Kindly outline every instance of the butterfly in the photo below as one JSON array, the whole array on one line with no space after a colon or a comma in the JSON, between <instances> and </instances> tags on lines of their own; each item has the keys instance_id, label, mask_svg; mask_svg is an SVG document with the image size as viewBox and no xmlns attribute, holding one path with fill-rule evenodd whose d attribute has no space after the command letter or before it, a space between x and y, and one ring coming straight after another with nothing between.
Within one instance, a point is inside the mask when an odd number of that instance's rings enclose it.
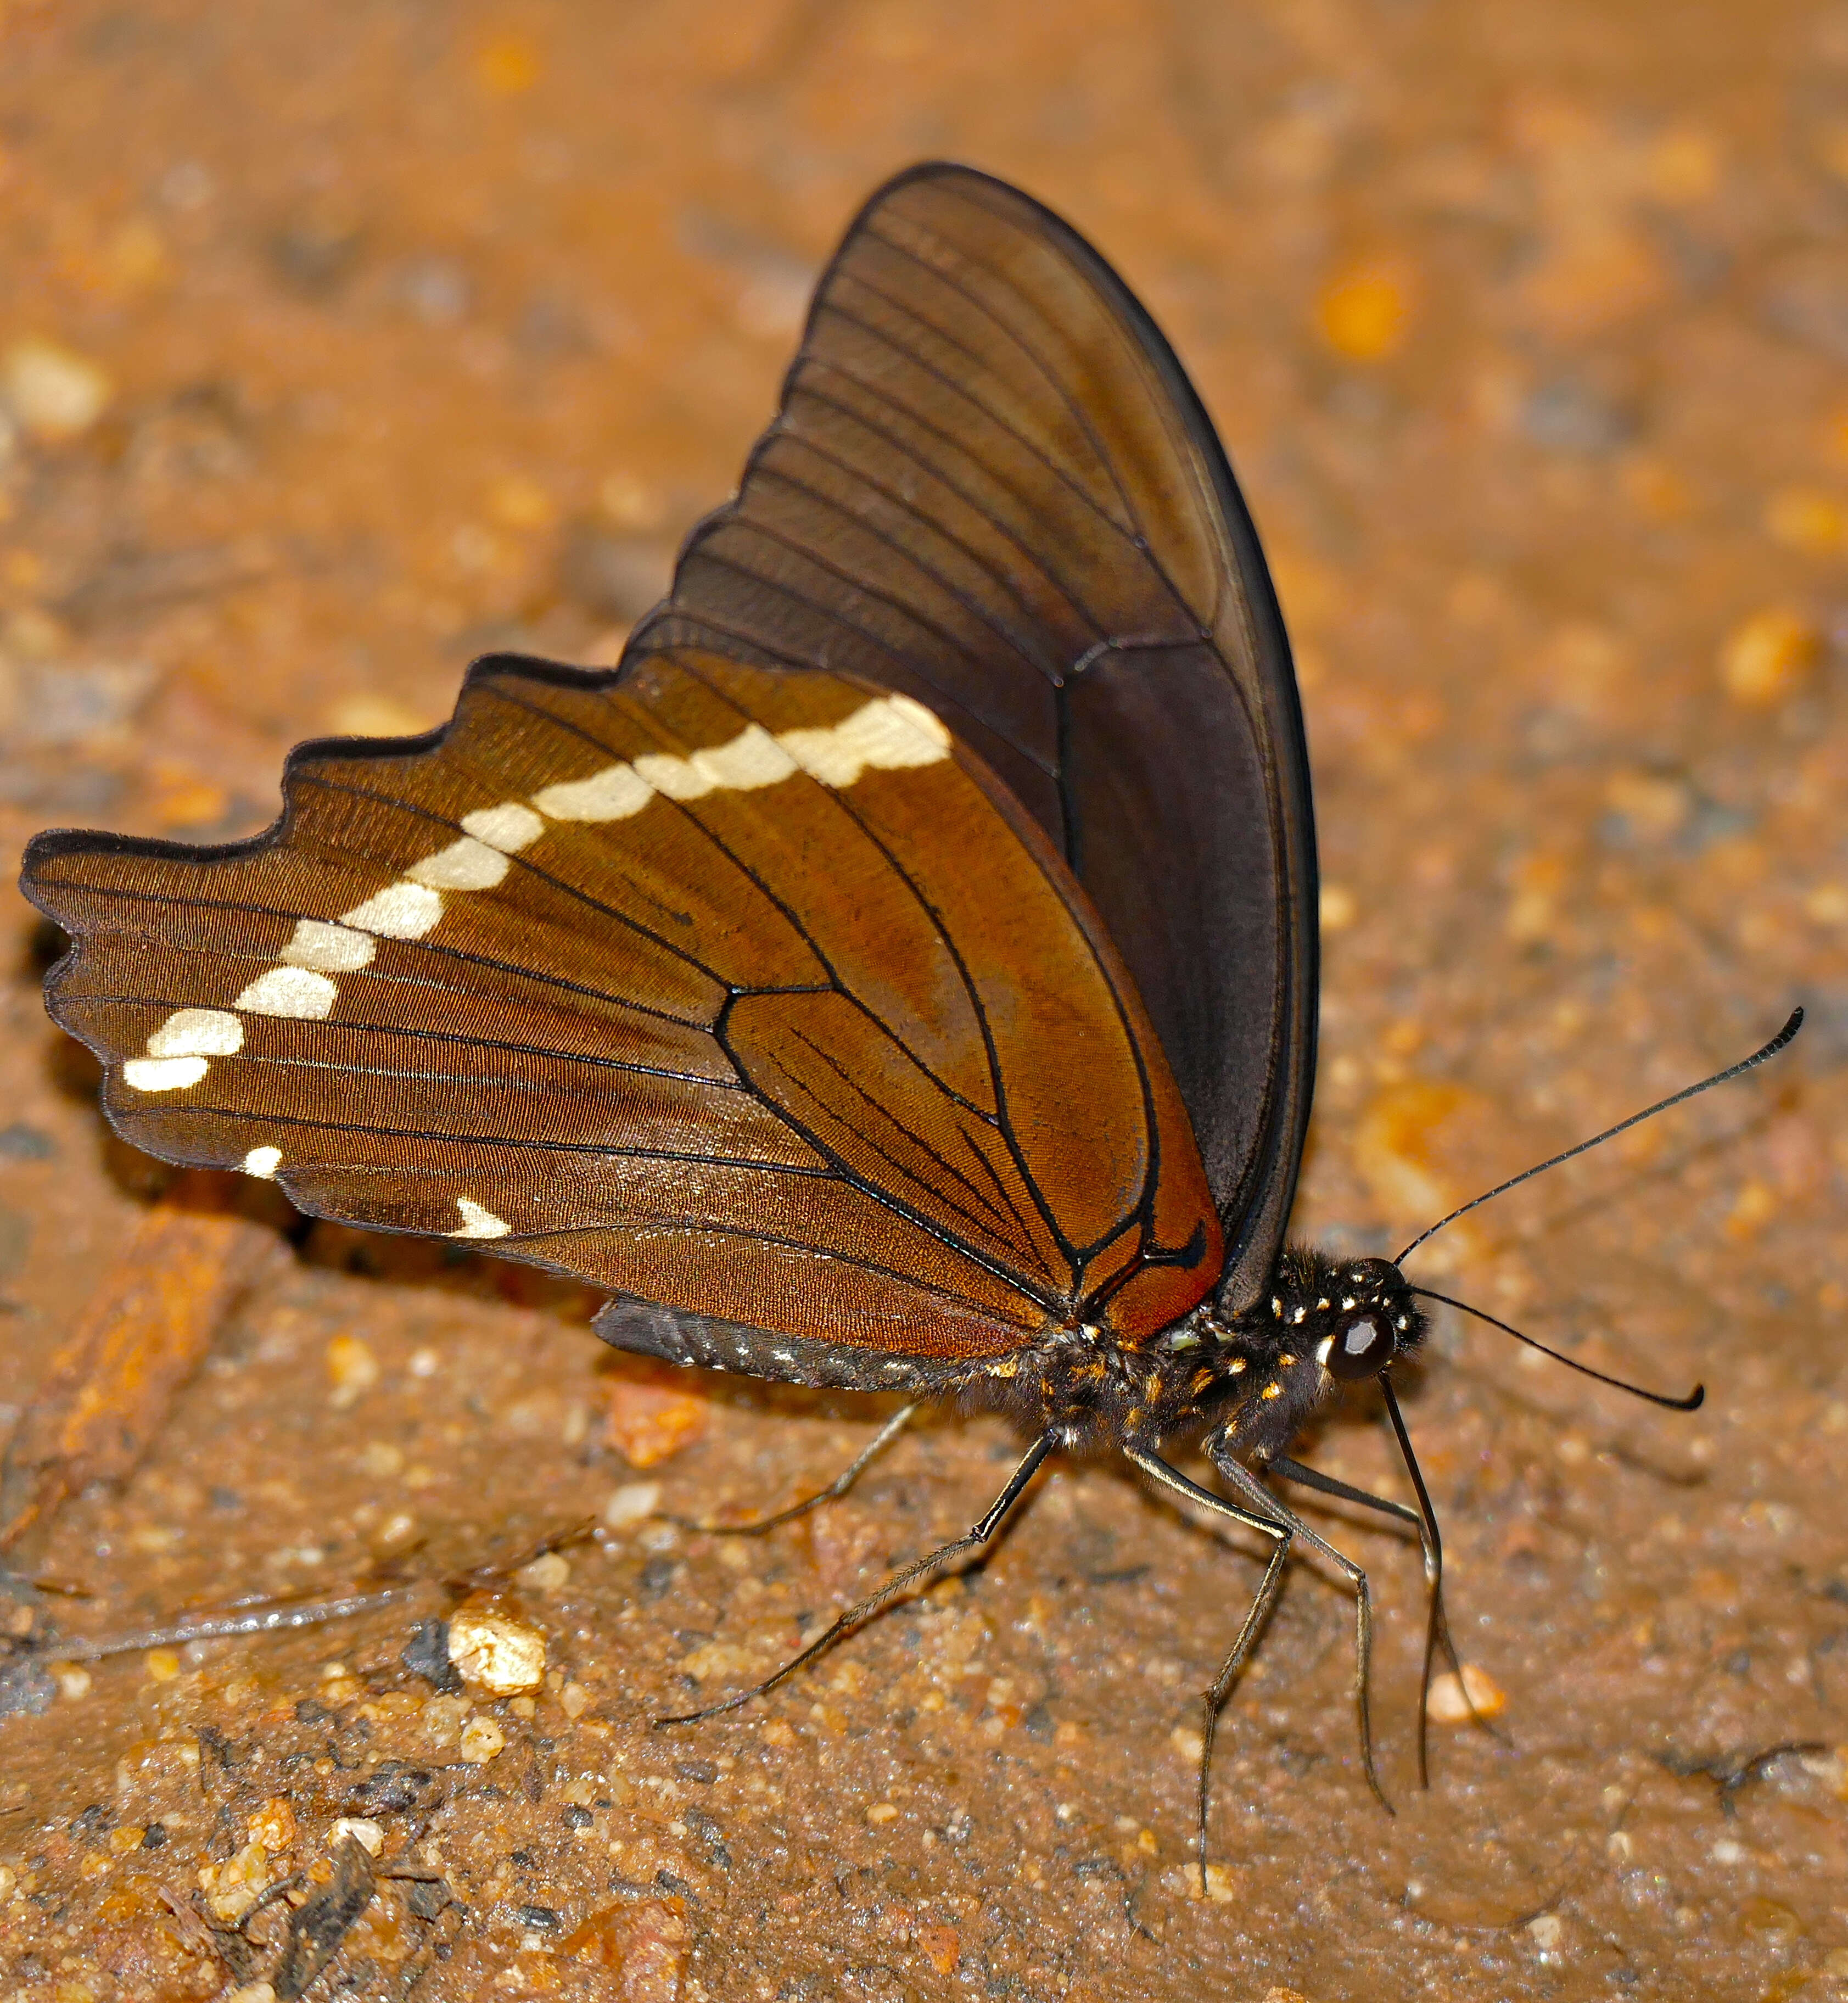
<instances>
[{"instance_id":1,"label":"butterfly","mask_svg":"<svg viewBox=\"0 0 1848 2003\"><path fill-rule=\"evenodd\" d=\"M268 1178L313 1216L472 1243L606 1289L595 1328L610 1344L680 1364L907 1399L834 1494L927 1400L961 1397L1013 1416L1032 1443L968 1535L907 1566L784 1666L774 1684L931 1571L980 1550L1055 1451L1113 1451L1161 1488L1265 1540L1263 1580L1204 1702L1198 1804L1203 1858L1213 1726L1299 1547L1336 1564L1355 1593L1355 1698L1364 1774L1378 1793L1368 1718L1368 1578L1281 1499L1280 1479L1407 1522L1422 1540L1429 1585L1425 1680L1445 1629L1439 1533L1389 1377L1426 1333L1417 1294L1395 1260L1333 1257L1285 1244L1312 1094L1318 998L1317 865L1305 728L1282 618L1249 516L1205 411L1161 332L1108 264L1065 223L1016 189L959 166L904 172L867 202L823 275L774 421L752 453L736 497L700 525L613 672L498 655L470 669L451 722L420 739L310 743L288 760L281 820L254 840L212 848L65 830L31 844L24 890L75 942L47 982L51 1013L105 1061L104 1108L121 1135L160 1158ZM1294 1459L1289 1449L1344 1383L1377 1384L1417 1506L1371 1495ZM1195 1482L1164 1448L1196 1441L1226 1492Z\"/></svg>"}]
</instances>

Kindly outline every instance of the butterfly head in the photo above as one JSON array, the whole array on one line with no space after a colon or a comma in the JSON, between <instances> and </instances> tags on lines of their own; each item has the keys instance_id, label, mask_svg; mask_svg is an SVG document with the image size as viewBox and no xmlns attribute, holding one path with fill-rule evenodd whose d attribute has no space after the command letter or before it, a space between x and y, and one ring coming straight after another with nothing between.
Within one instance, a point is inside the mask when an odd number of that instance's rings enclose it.
<instances>
[{"instance_id":1,"label":"butterfly head","mask_svg":"<svg viewBox=\"0 0 1848 2003\"><path fill-rule=\"evenodd\" d=\"M1352 1383L1382 1375L1401 1356L1417 1347L1425 1331L1426 1318L1416 1305L1409 1285L1396 1265L1384 1258L1367 1258L1333 1267L1325 1274L1317 1304L1325 1330L1313 1350L1317 1361L1337 1382Z\"/></svg>"}]
</instances>

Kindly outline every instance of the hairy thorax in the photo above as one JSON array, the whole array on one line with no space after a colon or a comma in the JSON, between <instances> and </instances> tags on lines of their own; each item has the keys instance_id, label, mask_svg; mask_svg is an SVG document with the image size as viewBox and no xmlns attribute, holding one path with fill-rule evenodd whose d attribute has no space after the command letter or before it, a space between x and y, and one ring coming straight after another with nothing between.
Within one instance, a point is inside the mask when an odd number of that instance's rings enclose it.
<instances>
[{"instance_id":1,"label":"hairy thorax","mask_svg":"<svg viewBox=\"0 0 1848 2003\"><path fill-rule=\"evenodd\" d=\"M1060 1431L1069 1445L1153 1446L1170 1435L1216 1424L1238 1456L1259 1464L1287 1449L1336 1388L1329 1364L1333 1350L1354 1328L1389 1327L1400 1353L1417 1347L1425 1324L1397 1270L1385 1260L1339 1260L1308 1249L1290 1248L1280 1260L1267 1288L1241 1313L1208 1301L1141 1347L1126 1348L1098 1325L1055 1327L1040 1342L983 1368L966 1388L973 1401L1001 1407L1028 1426Z\"/></svg>"}]
</instances>

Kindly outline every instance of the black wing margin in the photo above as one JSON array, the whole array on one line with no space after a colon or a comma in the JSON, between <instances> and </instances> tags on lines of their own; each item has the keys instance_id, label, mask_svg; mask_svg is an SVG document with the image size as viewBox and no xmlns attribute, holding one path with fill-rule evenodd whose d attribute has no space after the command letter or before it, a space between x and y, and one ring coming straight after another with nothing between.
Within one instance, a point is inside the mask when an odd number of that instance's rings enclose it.
<instances>
[{"instance_id":1,"label":"black wing margin","mask_svg":"<svg viewBox=\"0 0 1848 2003\"><path fill-rule=\"evenodd\" d=\"M1017 190L969 169L932 163L896 177L865 204L823 275L776 420L752 453L737 497L700 524L683 551L671 596L638 627L631 655L687 643L755 662L844 670L924 701L1001 773L1071 861L1130 967L1189 1109L1227 1234L1226 1303L1242 1309L1266 1282L1291 1207L1312 1089L1317 998L1316 865L1307 750L1286 635L1256 531L1209 418L1164 336L1111 267L1065 223Z\"/></svg>"}]
</instances>

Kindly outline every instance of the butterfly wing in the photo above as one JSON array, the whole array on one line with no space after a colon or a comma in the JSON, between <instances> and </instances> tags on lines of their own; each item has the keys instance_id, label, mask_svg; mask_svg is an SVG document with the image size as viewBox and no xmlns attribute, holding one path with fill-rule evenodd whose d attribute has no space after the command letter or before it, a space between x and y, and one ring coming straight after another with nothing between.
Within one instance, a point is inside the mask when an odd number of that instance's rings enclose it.
<instances>
[{"instance_id":1,"label":"butterfly wing","mask_svg":"<svg viewBox=\"0 0 1848 2003\"><path fill-rule=\"evenodd\" d=\"M28 852L26 892L77 942L48 984L51 1012L106 1061L105 1107L128 1139L167 1159L272 1176L311 1214L490 1244L724 1333L741 1368L798 1376L817 1344L921 1366L1003 1357L1054 1327L1098 1320L1133 1345L1198 1301L1219 1271L1217 1221L1181 1102L1127 977L1071 876L1011 795L917 703L825 673L784 674L686 651L633 658L620 677L502 659L476 667L450 726L426 740L306 746L289 761L283 820L254 841L211 851L88 834L42 835Z\"/></svg>"},{"instance_id":2,"label":"butterfly wing","mask_svg":"<svg viewBox=\"0 0 1848 2003\"><path fill-rule=\"evenodd\" d=\"M1242 1308L1269 1278L1291 1204L1312 1087L1317 974L1315 844L1305 744L1286 638L1256 534L1209 420L1164 337L1116 275L1073 230L1018 191L969 170L933 164L904 173L872 198L824 274L776 420L753 453L738 497L698 528L683 551L670 597L638 627L636 646L693 641L750 661L840 669L927 702L1001 774L1071 865L1132 971L1189 1109L1228 1237L1227 1300Z\"/></svg>"}]
</instances>

